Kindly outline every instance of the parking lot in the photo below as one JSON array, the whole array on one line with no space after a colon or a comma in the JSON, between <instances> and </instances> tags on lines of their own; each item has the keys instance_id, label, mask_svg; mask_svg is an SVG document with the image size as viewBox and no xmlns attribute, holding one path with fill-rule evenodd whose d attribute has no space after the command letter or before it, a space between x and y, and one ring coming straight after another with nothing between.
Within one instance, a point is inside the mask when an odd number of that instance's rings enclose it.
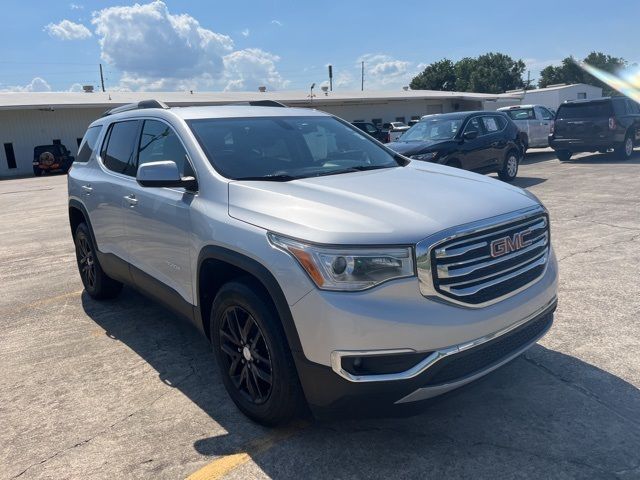
<instances>
[{"instance_id":1,"label":"parking lot","mask_svg":"<svg viewBox=\"0 0 640 480\"><path fill-rule=\"evenodd\" d=\"M65 478L303 478L640 478L640 151L629 161L619 161L608 155L579 155L563 164L548 150L530 152L515 183L535 193L551 211L552 239L561 268L559 305L553 329L525 355L474 384L443 399L415 417L323 422L303 420L283 429L267 429L252 423L233 406L220 381L206 340L171 313L128 288L116 300L99 303L82 294L67 217L66 177L58 176L0 181L0 320L0 364L3 375L0 391L0 479Z\"/></svg>"}]
</instances>

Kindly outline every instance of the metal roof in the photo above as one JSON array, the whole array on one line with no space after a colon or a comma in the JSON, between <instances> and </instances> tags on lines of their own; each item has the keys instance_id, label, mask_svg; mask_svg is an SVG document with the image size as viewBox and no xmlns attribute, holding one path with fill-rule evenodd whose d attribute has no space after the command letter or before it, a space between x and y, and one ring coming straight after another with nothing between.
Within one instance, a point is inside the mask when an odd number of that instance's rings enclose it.
<instances>
[{"instance_id":1,"label":"metal roof","mask_svg":"<svg viewBox=\"0 0 640 480\"><path fill-rule=\"evenodd\" d=\"M387 102L428 99L489 100L497 100L505 95L423 90L373 91L350 91L325 93L321 90L315 90L313 98L306 91L238 92L96 92L91 93L77 92L0 92L0 110L17 109L85 108L109 108L150 99L156 99L171 106L214 105L263 100L272 100L295 106L303 106L341 104L356 104L383 101Z\"/></svg>"}]
</instances>

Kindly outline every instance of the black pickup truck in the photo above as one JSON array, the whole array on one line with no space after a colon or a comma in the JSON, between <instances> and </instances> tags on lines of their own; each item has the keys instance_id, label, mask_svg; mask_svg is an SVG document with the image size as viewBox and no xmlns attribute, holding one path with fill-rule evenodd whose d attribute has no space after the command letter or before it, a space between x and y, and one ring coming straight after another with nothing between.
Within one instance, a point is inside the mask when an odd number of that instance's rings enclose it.
<instances>
[{"instance_id":1,"label":"black pickup truck","mask_svg":"<svg viewBox=\"0 0 640 480\"><path fill-rule=\"evenodd\" d=\"M557 153L559 160L568 161L575 152L599 152L604 153L612 149L619 158L626 159L631 157L634 147L640 144L640 105L626 97L606 97L595 100L586 100L568 101L560 105L555 118L554 127L549 136L549 144Z\"/></svg>"}]
</instances>

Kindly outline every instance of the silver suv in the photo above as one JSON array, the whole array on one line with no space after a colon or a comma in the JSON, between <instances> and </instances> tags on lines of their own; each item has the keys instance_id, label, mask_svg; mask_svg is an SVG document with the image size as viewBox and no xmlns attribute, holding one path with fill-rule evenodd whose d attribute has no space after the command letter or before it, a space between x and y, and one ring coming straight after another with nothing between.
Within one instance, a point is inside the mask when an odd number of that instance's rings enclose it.
<instances>
[{"instance_id":1,"label":"silver suv","mask_svg":"<svg viewBox=\"0 0 640 480\"><path fill-rule=\"evenodd\" d=\"M270 106L232 106L169 108L153 100L113 110L90 125L69 175L69 215L80 273L87 293L96 300L115 297L126 283L165 304L195 324L211 342L225 387L240 411L263 424L280 424L309 409L318 416L339 410L351 414L388 407L402 408L467 384L506 363L531 346L550 328L556 303L557 265L550 243L548 212L531 193L483 176L440 165L409 161L340 119L318 111Z\"/></svg>"}]
</instances>

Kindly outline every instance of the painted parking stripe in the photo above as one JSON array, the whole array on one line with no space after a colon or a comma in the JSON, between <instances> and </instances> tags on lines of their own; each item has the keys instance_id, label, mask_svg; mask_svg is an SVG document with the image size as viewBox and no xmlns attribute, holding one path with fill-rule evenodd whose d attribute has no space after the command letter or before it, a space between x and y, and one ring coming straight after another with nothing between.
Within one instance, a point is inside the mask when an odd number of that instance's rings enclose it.
<instances>
[{"instance_id":1,"label":"painted parking stripe","mask_svg":"<svg viewBox=\"0 0 640 480\"><path fill-rule=\"evenodd\" d=\"M305 421L295 423L285 428L276 431L264 437L255 440L249 443L242 452L220 457L200 469L189 476L186 480L216 480L222 478L235 469L251 460L252 457L267 451L279 443L297 434L310 424Z\"/></svg>"}]
</instances>

